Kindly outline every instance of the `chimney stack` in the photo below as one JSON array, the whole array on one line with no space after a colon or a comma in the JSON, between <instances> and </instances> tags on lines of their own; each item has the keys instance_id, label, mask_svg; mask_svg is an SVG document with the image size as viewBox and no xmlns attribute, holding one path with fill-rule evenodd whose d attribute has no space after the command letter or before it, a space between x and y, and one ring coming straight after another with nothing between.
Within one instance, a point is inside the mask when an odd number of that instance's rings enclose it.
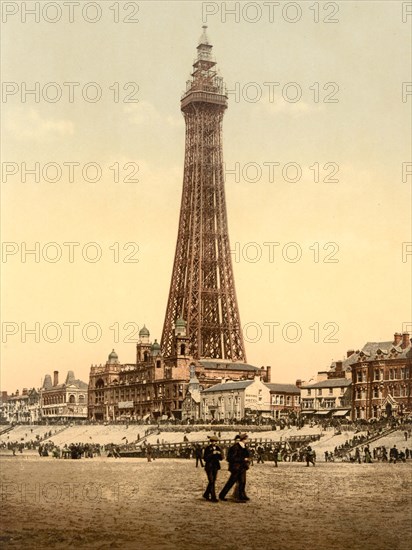
<instances>
[{"instance_id":1,"label":"chimney stack","mask_svg":"<svg viewBox=\"0 0 412 550\"><path fill-rule=\"evenodd\" d=\"M55 370L53 374L53 386L57 386L58 384L58 374L59 374L57 370Z\"/></svg>"},{"instance_id":2,"label":"chimney stack","mask_svg":"<svg viewBox=\"0 0 412 550\"><path fill-rule=\"evenodd\" d=\"M401 348L404 349L408 347L409 347L410 343L409 338L409 333L407 332L403 332L402 337L402 341Z\"/></svg>"},{"instance_id":3,"label":"chimney stack","mask_svg":"<svg viewBox=\"0 0 412 550\"><path fill-rule=\"evenodd\" d=\"M301 379L297 379L295 383L296 387L301 388L302 384L302 380Z\"/></svg>"},{"instance_id":4,"label":"chimney stack","mask_svg":"<svg viewBox=\"0 0 412 550\"><path fill-rule=\"evenodd\" d=\"M342 361L336 361L335 372L337 373L341 373L342 371Z\"/></svg>"},{"instance_id":5,"label":"chimney stack","mask_svg":"<svg viewBox=\"0 0 412 550\"><path fill-rule=\"evenodd\" d=\"M23 397L24 396L28 394L28 392L27 388L23 388L22 393Z\"/></svg>"},{"instance_id":6,"label":"chimney stack","mask_svg":"<svg viewBox=\"0 0 412 550\"><path fill-rule=\"evenodd\" d=\"M266 382L269 383L271 382L271 366L267 366L266 369Z\"/></svg>"},{"instance_id":7,"label":"chimney stack","mask_svg":"<svg viewBox=\"0 0 412 550\"><path fill-rule=\"evenodd\" d=\"M394 335L394 339L393 344L394 346L398 346L402 340L402 336L401 333L397 332Z\"/></svg>"}]
</instances>

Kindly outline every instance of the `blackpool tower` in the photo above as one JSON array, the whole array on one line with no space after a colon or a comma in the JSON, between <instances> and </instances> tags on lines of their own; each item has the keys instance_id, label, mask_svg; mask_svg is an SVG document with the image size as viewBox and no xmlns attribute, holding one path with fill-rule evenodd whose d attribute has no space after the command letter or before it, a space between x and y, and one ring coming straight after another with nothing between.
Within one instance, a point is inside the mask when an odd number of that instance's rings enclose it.
<instances>
[{"instance_id":1,"label":"blackpool tower","mask_svg":"<svg viewBox=\"0 0 412 550\"><path fill-rule=\"evenodd\" d=\"M175 257L161 343L162 353L166 358L175 355L174 342L176 327L185 323L191 356L196 359L206 358L245 362L246 358L235 289L228 233L222 149L222 123L227 104L227 96L223 80L216 72L216 64L212 57L212 46L209 42L204 25L191 76L181 100L181 107L186 126L185 158L180 217Z\"/></svg>"}]
</instances>

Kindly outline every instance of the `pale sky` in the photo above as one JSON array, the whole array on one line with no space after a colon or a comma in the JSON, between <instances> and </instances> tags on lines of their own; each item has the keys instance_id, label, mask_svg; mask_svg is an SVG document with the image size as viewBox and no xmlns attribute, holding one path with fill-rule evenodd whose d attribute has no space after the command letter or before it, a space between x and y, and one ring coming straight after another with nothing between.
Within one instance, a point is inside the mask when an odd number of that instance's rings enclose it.
<instances>
[{"instance_id":1,"label":"pale sky","mask_svg":"<svg viewBox=\"0 0 412 550\"><path fill-rule=\"evenodd\" d=\"M238 9L238 21L218 2L92 2L84 13L74 5L71 23L69 7L60 2L61 15L50 2L40 2L39 22L24 12L20 2L3 2L2 55L3 76L2 131L2 353L1 388L9 392L40 385L44 375L58 369L62 380L69 369L87 382L90 365L104 363L114 347L121 362L134 363L136 331L146 323L152 338L161 338L176 242L182 185L185 131L179 102L192 66L203 24L207 24L213 52L230 94L223 126L227 208L236 287L248 362L257 366L272 365L272 382L294 382L298 377L305 380L368 341L389 341L395 331L412 330L411 284L412 260L411 233L411 175L402 178L402 163L411 163L411 88L402 84L411 81L411 15L402 14L403 2L301 2L282 2L271 11L263 2L225 3ZM40 182L30 173L23 182L24 162L29 170L39 163ZM21 252L39 243L40 259ZM101 181L91 182L96 172L90 163L99 164ZM38 84L39 96L24 94ZM74 181L69 181L69 162L73 164ZM101 252L100 261L92 261L97 250ZM61 181L51 181L61 169ZM38 335L23 332L38 327ZM92 102L97 89L102 97Z\"/></svg>"}]
</instances>

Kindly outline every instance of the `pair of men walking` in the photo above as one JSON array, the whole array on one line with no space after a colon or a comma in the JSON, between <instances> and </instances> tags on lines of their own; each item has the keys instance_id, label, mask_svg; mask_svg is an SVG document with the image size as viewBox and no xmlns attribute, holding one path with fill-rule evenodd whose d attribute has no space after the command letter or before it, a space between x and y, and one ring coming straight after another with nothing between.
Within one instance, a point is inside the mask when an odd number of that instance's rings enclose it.
<instances>
[{"instance_id":1,"label":"pair of men walking","mask_svg":"<svg viewBox=\"0 0 412 550\"><path fill-rule=\"evenodd\" d=\"M246 473L249 468L249 451L246 447L245 443L248 437L245 433L236 436L234 444L228 449L227 458L229 465L230 477L219 494L219 500L226 501L226 496L230 489L237 483L238 502L244 502L249 500L245 492L246 480ZM223 452L217 444L218 438L215 436L209 436L210 443L204 450L205 469L208 479L208 484L205 492L203 495L204 498L213 502L219 502L216 497L215 486L218 471L220 468L220 462L223 458Z\"/></svg>"}]
</instances>

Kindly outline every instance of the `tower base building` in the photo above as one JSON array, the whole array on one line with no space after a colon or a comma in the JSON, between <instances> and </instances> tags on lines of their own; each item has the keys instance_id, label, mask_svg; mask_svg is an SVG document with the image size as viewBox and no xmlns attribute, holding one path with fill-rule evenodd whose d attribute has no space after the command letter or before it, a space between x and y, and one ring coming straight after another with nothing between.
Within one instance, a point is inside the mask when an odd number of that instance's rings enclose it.
<instances>
[{"instance_id":1,"label":"tower base building","mask_svg":"<svg viewBox=\"0 0 412 550\"><path fill-rule=\"evenodd\" d=\"M188 352L185 321L179 319L175 325L173 353L167 357L162 356L158 342L151 342L149 330L145 326L139 333L139 341L136 346L136 364L121 364L115 351L111 352L106 363L102 365L92 365L90 370L89 389L88 416L90 420L101 422L132 421L152 421L182 419L183 403L189 387L190 378L197 378L200 391L221 382L223 379L242 380L254 380L257 375L265 382L270 381L270 368L259 368L243 362L233 362L211 359L194 359Z\"/></svg>"}]
</instances>

